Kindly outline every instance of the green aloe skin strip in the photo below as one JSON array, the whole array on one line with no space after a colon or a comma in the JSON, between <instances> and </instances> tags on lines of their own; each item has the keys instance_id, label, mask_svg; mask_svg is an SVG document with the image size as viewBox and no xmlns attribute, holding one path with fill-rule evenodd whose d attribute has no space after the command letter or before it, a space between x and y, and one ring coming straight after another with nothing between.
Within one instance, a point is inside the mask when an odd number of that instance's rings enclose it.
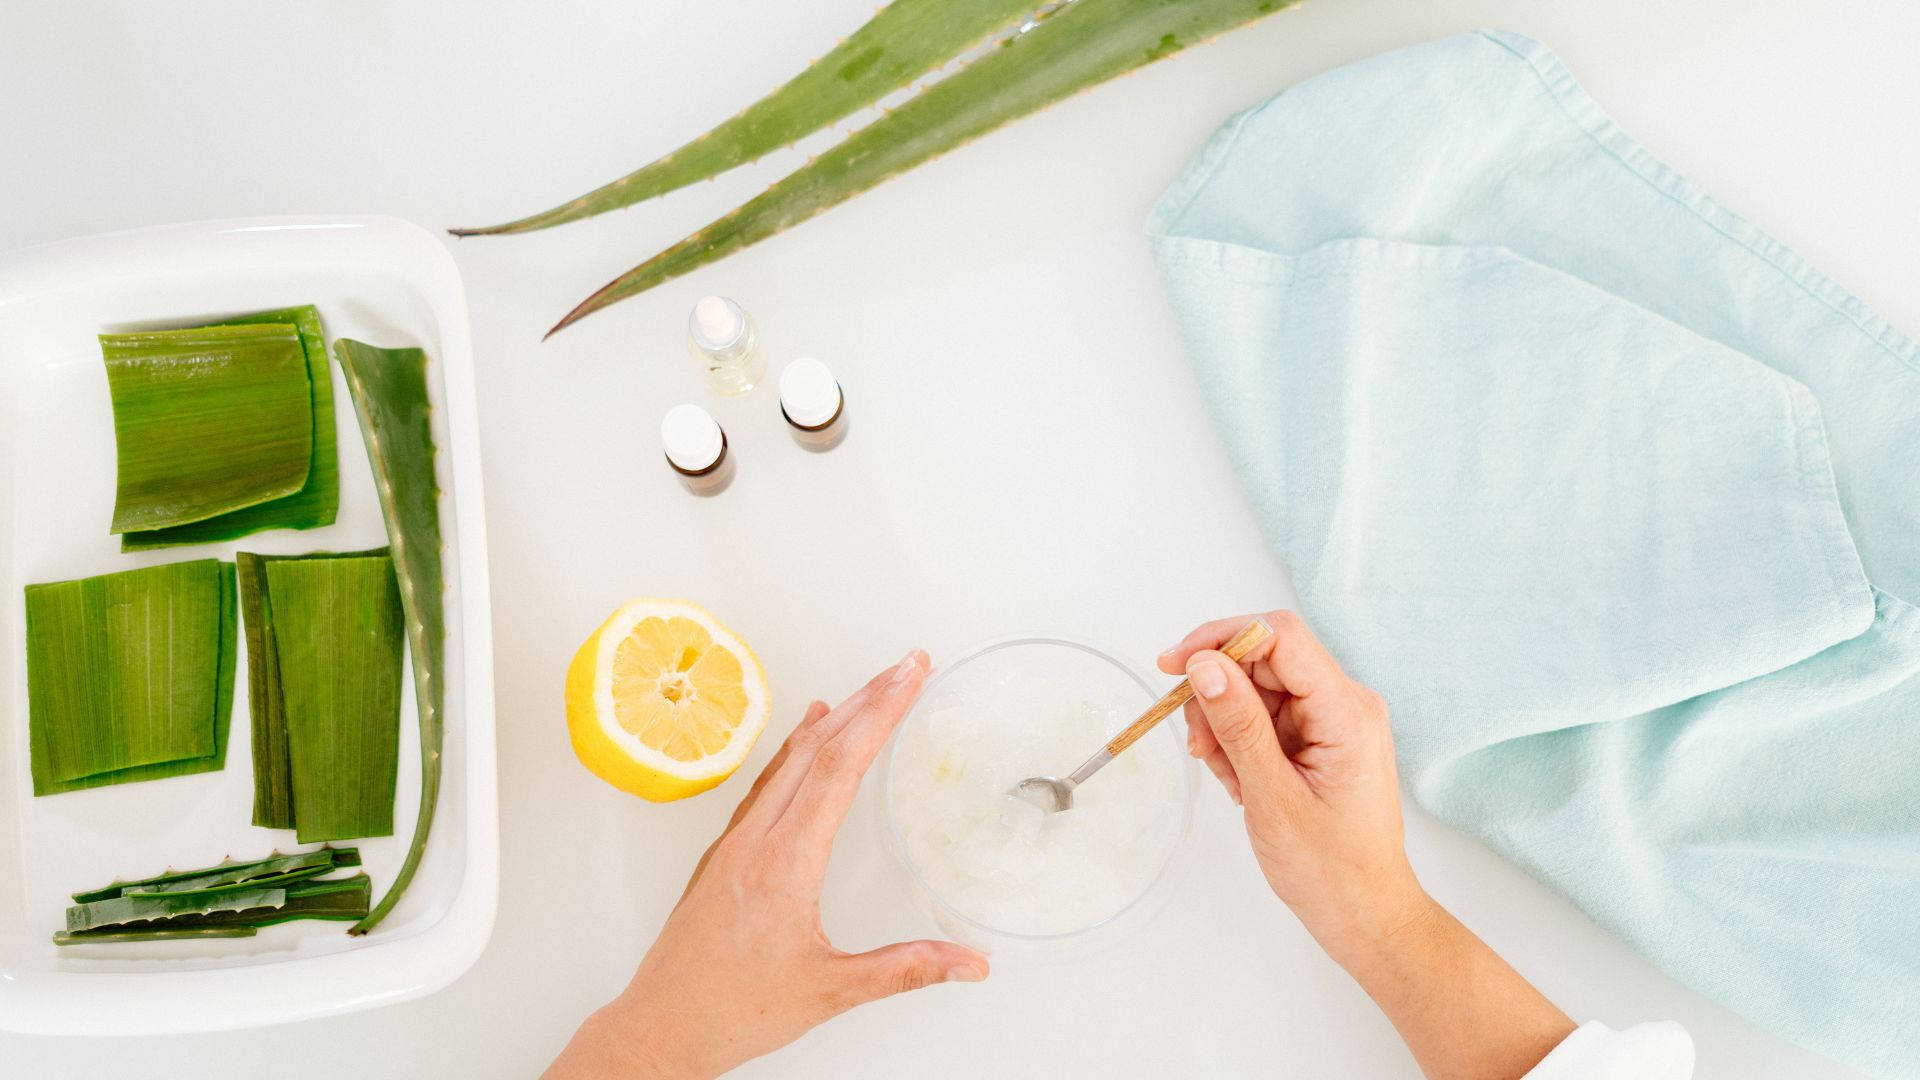
<instances>
[{"instance_id":1,"label":"green aloe skin strip","mask_svg":"<svg viewBox=\"0 0 1920 1080\"><path fill-rule=\"evenodd\" d=\"M272 856L263 859L223 863L216 866L176 871L137 880L118 882L102 888L72 894L72 899L77 905L107 899L133 892L182 891L219 886L245 885L293 870L320 866L327 870L361 865L358 849L350 847L323 847L314 851Z\"/></svg>"},{"instance_id":2,"label":"green aloe skin strip","mask_svg":"<svg viewBox=\"0 0 1920 1080\"><path fill-rule=\"evenodd\" d=\"M237 552L236 563L247 651L254 797L252 823L260 827L290 829L294 827L291 772L276 644L269 612L264 557L252 553Z\"/></svg>"},{"instance_id":3,"label":"green aloe skin strip","mask_svg":"<svg viewBox=\"0 0 1920 1080\"><path fill-rule=\"evenodd\" d=\"M349 921L365 917L371 900L371 881L363 872L344 878L294 881L282 887L263 888L242 884L199 895L163 894L132 894L74 905L67 910L68 928L52 935L57 945L254 936L258 928L301 919Z\"/></svg>"},{"instance_id":4,"label":"green aloe skin strip","mask_svg":"<svg viewBox=\"0 0 1920 1080\"><path fill-rule=\"evenodd\" d=\"M130 929L106 928L80 932L57 931L53 936L53 942L58 946L176 940L193 940L247 938L256 936L258 932L252 925Z\"/></svg>"},{"instance_id":5,"label":"green aloe skin strip","mask_svg":"<svg viewBox=\"0 0 1920 1080\"><path fill-rule=\"evenodd\" d=\"M397 768L404 616L391 557L378 555L267 560L264 572L284 712L294 824L300 842L392 835Z\"/></svg>"},{"instance_id":6,"label":"green aloe skin strip","mask_svg":"<svg viewBox=\"0 0 1920 1080\"><path fill-rule=\"evenodd\" d=\"M291 758L287 740L284 695L281 681L278 645L265 569L268 563L293 559L321 559L388 555L387 549L348 553L317 553L295 556L266 556L245 552L235 554L247 648L254 790L253 825L269 828L292 829L296 828L292 795Z\"/></svg>"},{"instance_id":7,"label":"green aloe skin strip","mask_svg":"<svg viewBox=\"0 0 1920 1080\"><path fill-rule=\"evenodd\" d=\"M307 370L311 440L308 471L304 485L292 494L194 522L154 530L122 533L122 551L138 551L170 546L226 541L269 529L309 529L332 524L338 515L337 440L332 380L322 324L317 308L308 305L261 312L213 324L218 327L270 324L291 324L298 334Z\"/></svg>"},{"instance_id":8,"label":"green aloe skin strip","mask_svg":"<svg viewBox=\"0 0 1920 1080\"><path fill-rule=\"evenodd\" d=\"M550 210L501 225L451 231L456 235L489 235L531 231L588 217L661 195L761 157L867 106L1032 13L1041 0L893 0L856 32L779 89L707 133L633 173Z\"/></svg>"},{"instance_id":9,"label":"green aloe skin strip","mask_svg":"<svg viewBox=\"0 0 1920 1080\"><path fill-rule=\"evenodd\" d=\"M306 484L312 464L313 401L307 356L298 328L288 322L100 335L114 414L118 477L112 532L121 534L178 526L292 495Z\"/></svg>"},{"instance_id":10,"label":"green aloe skin strip","mask_svg":"<svg viewBox=\"0 0 1920 1080\"><path fill-rule=\"evenodd\" d=\"M212 559L119 573L88 580L84 585L101 593L99 608L105 618L111 713L119 723L87 769L55 777L64 780L141 765L208 756L213 750L214 695L220 647L220 564Z\"/></svg>"},{"instance_id":11,"label":"green aloe skin strip","mask_svg":"<svg viewBox=\"0 0 1920 1080\"><path fill-rule=\"evenodd\" d=\"M106 900L74 905L68 908L66 929L70 932L149 921L163 921L185 916L244 911L260 908L276 908L286 904L287 892L279 888L239 888L204 894L178 896L166 894L130 894Z\"/></svg>"},{"instance_id":12,"label":"green aloe skin strip","mask_svg":"<svg viewBox=\"0 0 1920 1080\"><path fill-rule=\"evenodd\" d=\"M35 796L223 769L231 718L238 634L232 566L215 560L199 560L26 588L30 767Z\"/></svg>"},{"instance_id":13,"label":"green aloe skin strip","mask_svg":"<svg viewBox=\"0 0 1920 1080\"><path fill-rule=\"evenodd\" d=\"M420 800L413 837L401 868L379 903L348 932L363 935L382 921L406 890L418 868L431 831L443 769L445 670L445 629L442 549L425 354L419 349L382 349L345 338L334 345L357 413L373 471L400 588L417 702L422 774Z\"/></svg>"}]
</instances>

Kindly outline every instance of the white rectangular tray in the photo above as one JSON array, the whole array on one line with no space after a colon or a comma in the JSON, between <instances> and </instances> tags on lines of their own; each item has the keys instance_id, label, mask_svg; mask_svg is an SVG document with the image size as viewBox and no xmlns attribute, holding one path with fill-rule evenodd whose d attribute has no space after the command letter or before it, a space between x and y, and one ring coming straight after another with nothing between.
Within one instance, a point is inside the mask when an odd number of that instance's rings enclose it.
<instances>
[{"instance_id":1,"label":"white rectangular tray","mask_svg":"<svg viewBox=\"0 0 1920 1080\"><path fill-rule=\"evenodd\" d=\"M444 987L473 964L490 934L496 903L498 838L488 584L468 313L459 272L439 240L416 226L388 217L342 217L213 222L110 234L0 254L0 1029L39 1034L147 1034L234 1028L301 1019L398 1002ZM225 770L33 798L29 776L23 586L241 550L282 553L379 547L387 541L358 423L337 364L333 368L341 484L339 521L323 530L262 532L235 542L124 554L108 531L114 497L115 459L111 409L96 334L106 330L192 325L252 311L307 303L318 305L330 344L339 337L426 349L438 472L448 612L445 773L435 823L420 870L398 908L368 937L348 938L343 922L295 922L263 929L257 938L56 948L51 942L72 892L131 877L295 848L293 834L250 825L252 783L244 640ZM419 787L417 720L410 681L405 691L394 836L358 842L378 898L390 884L411 838Z\"/></svg>"}]
</instances>

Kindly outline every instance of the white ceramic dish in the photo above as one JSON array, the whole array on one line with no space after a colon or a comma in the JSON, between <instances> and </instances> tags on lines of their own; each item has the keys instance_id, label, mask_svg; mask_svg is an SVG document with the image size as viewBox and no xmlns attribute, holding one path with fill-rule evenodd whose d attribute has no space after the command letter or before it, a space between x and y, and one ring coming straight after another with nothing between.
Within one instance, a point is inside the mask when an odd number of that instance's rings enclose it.
<instances>
[{"instance_id":1,"label":"white ceramic dish","mask_svg":"<svg viewBox=\"0 0 1920 1080\"><path fill-rule=\"evenodd\" d=\"M496 906L498 842L488 584L468 313L459 273L439 240L416 226L386 217L237 220L155 228L62 242L0 255L0 1029L37 1034L149 1034L235 1028L308 1018L398 1002L442 988L472 965L490 934ZM378 345L417 345L429 352L448 614L445 777L432 836L418 874L398 907L372 935L349 939L342 923L296 922L263 929L258 938L57 948L50 942L71 892L124 877L295 848L292 832L253 828L244 654L226 768L219 772L33 798L27 760L27 700L22 593L23 585L241 550L275 553L363 549L387 542L357 422L337 364L334 368L342 511L325 530L265 532L230 543L122 555L108 531L115 471L111 409L95 335L102 330L189 324L303 302L319 306L329 342L346 335ZM405 690L395 836L359 842L377 896L387 889L410 841L419 787L417 724L410 686Z\"/></svg>"}]
</instances>

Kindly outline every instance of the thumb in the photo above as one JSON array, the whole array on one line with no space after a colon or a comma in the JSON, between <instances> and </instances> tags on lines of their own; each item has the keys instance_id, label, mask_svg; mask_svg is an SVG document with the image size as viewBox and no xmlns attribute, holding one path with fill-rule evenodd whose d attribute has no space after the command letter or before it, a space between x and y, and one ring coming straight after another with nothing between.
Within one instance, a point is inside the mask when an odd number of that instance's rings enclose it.
<instances>
[{"instance_id":1,"label":"thumb","mask_svg":"<svg viewBox=\"0 0 1920 1080\"><path fill-rule=\"evenodd\" d=\"M976 982L986 979L989 968L987 957L955 943L933 940L920 940L889 945L868 952L847 956L840 961L850 982L849 995L857 1004L944 982Z\"/></svg>"},{"instance_id":2,"label":"thumb","mask_svg":"<svg viewBox=\"0 0 1920 1080\"><path fill-rule=\"evenodd\" d=\"M1187 662L1186 670L1199 705L1214 736L1233 767L1241 787L1242 798L1249 811L1277 809L1289 781L1297 781L1279 743L1271 714L1244 670L1224 654L1208 650L1195 653Z\"/></svg>"}]
</instances>

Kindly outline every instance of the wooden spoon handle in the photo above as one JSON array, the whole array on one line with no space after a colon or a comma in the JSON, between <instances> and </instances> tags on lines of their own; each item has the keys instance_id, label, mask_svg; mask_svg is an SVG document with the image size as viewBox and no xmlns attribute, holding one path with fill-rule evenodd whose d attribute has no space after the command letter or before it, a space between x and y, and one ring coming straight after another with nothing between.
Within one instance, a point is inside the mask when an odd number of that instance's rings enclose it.
<instances>
[{"instance_id":1,"label":"wooden spoon handle","mask_svg":"<svg viewBox=\"0 0 1920 1080\"><path fill-rule=\"evenodd\" d=\"M1193 692L1190 680L1183 679L1135 721L1106 744L1105 750L1108 755L1117 755L1129 747L1161 721L1192 698ZM1255 619L1232 637L1220 650L1236 663L1270 637L1273 632L1263 619Z\"/></svg>"}]
</instances>

